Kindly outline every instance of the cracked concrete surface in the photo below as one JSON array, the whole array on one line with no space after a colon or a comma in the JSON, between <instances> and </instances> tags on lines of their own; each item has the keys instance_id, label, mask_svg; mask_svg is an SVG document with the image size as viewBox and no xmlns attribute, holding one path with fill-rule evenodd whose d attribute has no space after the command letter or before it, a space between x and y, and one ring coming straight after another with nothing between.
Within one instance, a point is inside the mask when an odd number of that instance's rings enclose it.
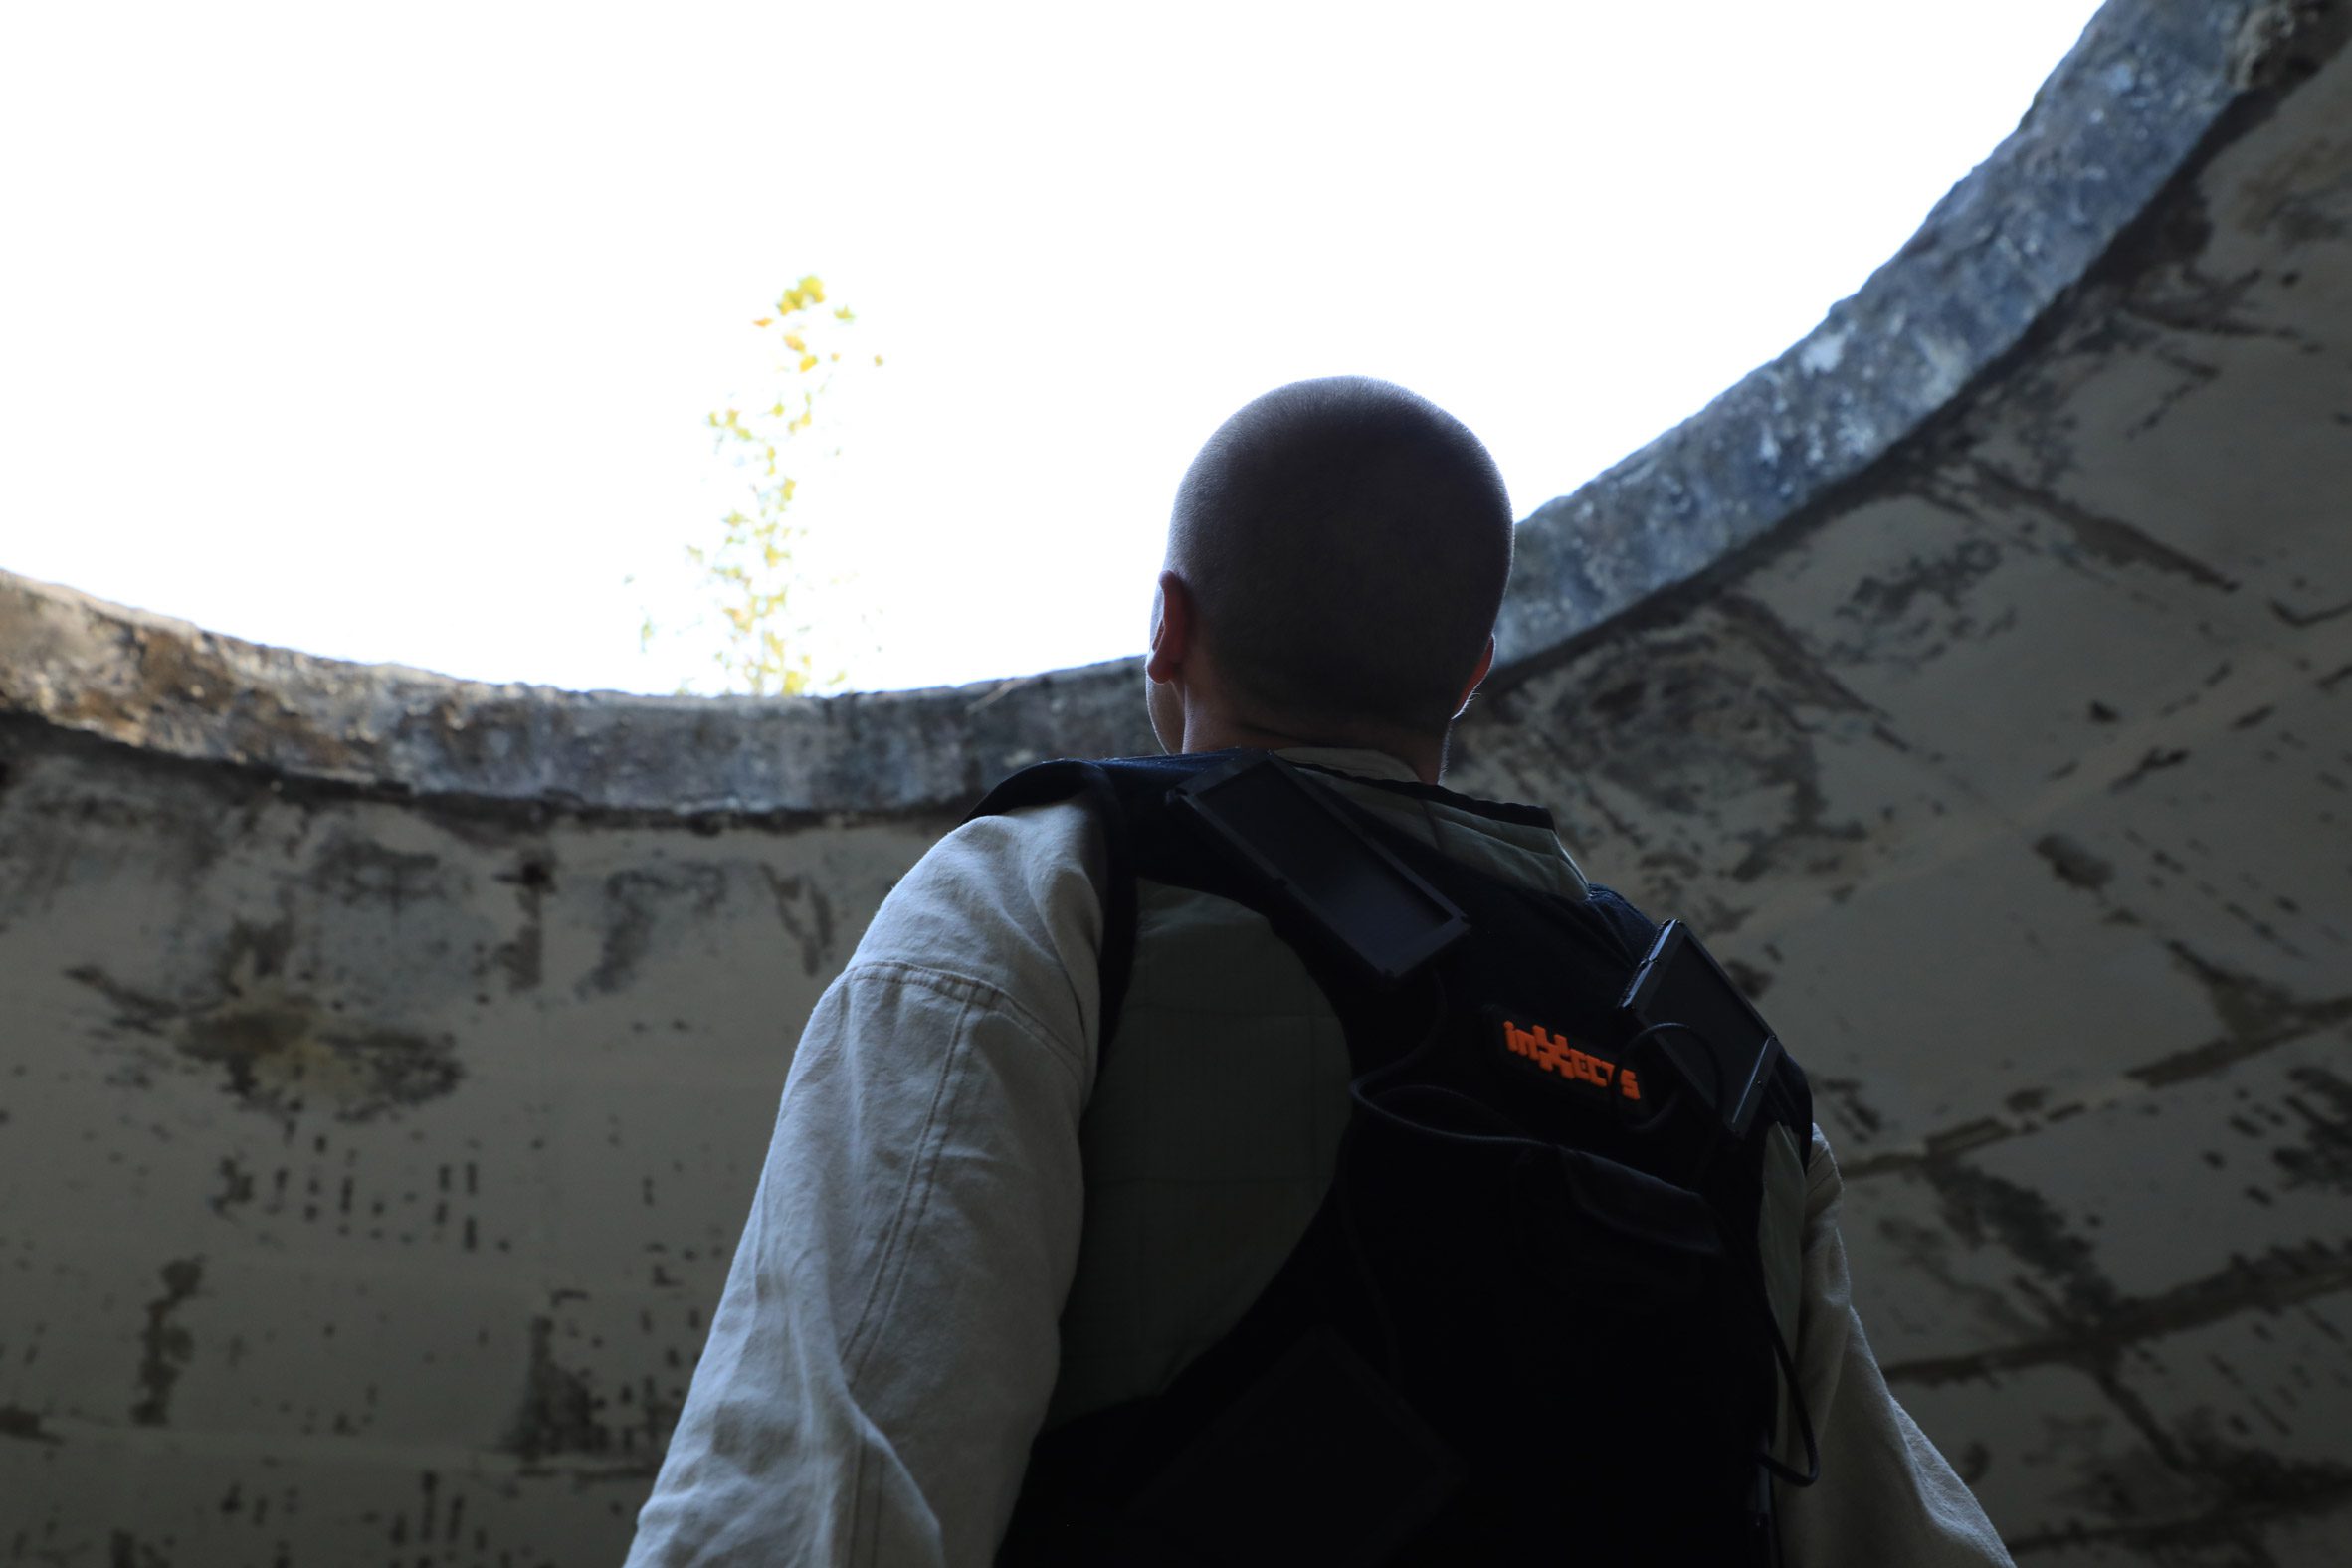
<instances>
[{"instance_id":1,"label":"cracked concrete surface","mask_svg":"<svg viewBox=\"0 0 2352 1568\"><path fill-rule=\"evenodd\" d=\"M2317 1568L2352 1560L2352 72L2344 4L2115 0L2014 138L1822 329L1616 471L1529 518L1504 628L1509 660L1462 729L1452 784L1550 807L1585 866L1652 911L1697 925L1800 1054L1845 1171L1857 1293L1890 1382L1983 1497L2022 1562ZM491 687L255 648L0 575L0 1148L12 1215L0 1244L0 1559L35 1564L616 1561L686 1386L750 1192L798 1026L892 882L990 779L1036 756L1148 750L1132 662L924 693L755 704Z\"/></svg>"}]
</instances>

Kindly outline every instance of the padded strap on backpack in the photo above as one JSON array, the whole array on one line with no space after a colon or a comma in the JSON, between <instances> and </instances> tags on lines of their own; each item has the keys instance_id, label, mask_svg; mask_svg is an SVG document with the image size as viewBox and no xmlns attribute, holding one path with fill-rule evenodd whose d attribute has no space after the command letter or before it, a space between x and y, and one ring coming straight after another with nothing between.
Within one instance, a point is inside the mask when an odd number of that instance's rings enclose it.
<instances>
[{"instance_id":1,"label":"padded strap on backpack","mask_svg":"<svg viewBox=\"0 0 2352 1568\"><path fill-rule=\"evenodd\" d=\"M1065 759L1030 766L997 784L966 816L964 822L1025 807L1078 798L1102 830L1106 859L1106 882L1103 890L1103 924L1099 959L1100 993L1097 1063L1115 1035L1132 967L1137 923L1137 902L1132 832L1116 788L1108 773L1094 762Z\"/></svg>"}]
</instances>

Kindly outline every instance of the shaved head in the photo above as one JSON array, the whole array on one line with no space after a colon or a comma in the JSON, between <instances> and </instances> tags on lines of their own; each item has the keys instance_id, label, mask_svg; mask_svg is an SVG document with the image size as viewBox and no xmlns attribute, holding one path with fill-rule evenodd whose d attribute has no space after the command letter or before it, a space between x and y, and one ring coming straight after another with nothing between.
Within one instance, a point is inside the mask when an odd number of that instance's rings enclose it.
<instances>
[{"instance_id":1,"label":"shaved head","mask_svg":"<svg viewBox=\"0 0 2352 1568\"><path fill-rule=\"evenodd\" d=\"M1513 519L1500 473L1473 433L1436 405L1394 384L1357 376L1293 382L1254 400L1222 425L1195 458L1180 487L1171 522L1167 566L1183 579L1197 604L1201 637L1239 695L1267 715L1293 723L1444 735L1485 651L1508 577Z\"/></svg>"}]
</instances>

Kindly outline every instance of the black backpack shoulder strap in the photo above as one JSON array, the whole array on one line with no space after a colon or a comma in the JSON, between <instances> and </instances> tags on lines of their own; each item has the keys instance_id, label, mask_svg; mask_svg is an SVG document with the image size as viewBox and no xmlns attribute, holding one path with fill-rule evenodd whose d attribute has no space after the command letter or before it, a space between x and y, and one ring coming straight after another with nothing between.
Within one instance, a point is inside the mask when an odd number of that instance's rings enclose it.
<instances>
[{"instance_id":1,"label":"black backpack shoulder strap","mask_svg":"<svg viewBox=\"0 0 2352 1568\"><path fill-rule=\"evenodd\" d=\"M1132 970L1138 918L1136 878L1148 876L1245 897L1240 881L1194 852L1166 805L1168 793L1189 778L1241 754L1240 748L1217 752L1092 760L1057 759L1032 765L1002 780L964 817L965 822L1029 806L1076 799L1090 813L1103 832L1106 857L1100 972L1100 1014L1097 1067L1117 1029Z\"/></svg>"},{"instance_id":2,"label":"black backpack shoulder strap","mask_svg":"<svg viewBox=\"0 0 2352 1568\"><path fill-rule=\"evenodd\" d=\"M1170 792L1187 780L1245 754L1238 749L1212 753L1093 760L1062 759L1035 764L994 786L964 820L1075 798L1089 811L1103 832L1106 858L1100 975L1098 1057L1116 1033L1133 965L1138 920L1137 878L1145 876L1233 898L1255 908L1265 901L1246 874L1203 847L1167 804ZM1607 931L1623 951L1629 968L1650 948L1659 927L1612 888L1594 882L1578 912ZM1462 878L1486 881L1334 794L1338 808L1410 865L1460 889ZM1432 786L1364 780L1397 793L1463 807L1499 820L1552 827L1550 815L1539 808L1476 800ZM1785 1055L1773 1097L1810 1164L1811 1093L1802 1070Z\"/></svg>"},{"instance_id":3,"label":"black backpack shoulder strap","mask_svg":"<svg viewBox=\"0 0 2352 1568\"><path fill-rule=\"evenodd\" d=\"M1103 923L1099 964L1100 986L1098 1056L1115 1033L1132 966L1137 916L1133 837L1117 786L1101 763L1062 758L1034 765L1001 780L965 817L965 822L1026 807L1077 798L1100 827L1104 839L1106 875L1103 890Z\"/></svg>"}]
</instances>

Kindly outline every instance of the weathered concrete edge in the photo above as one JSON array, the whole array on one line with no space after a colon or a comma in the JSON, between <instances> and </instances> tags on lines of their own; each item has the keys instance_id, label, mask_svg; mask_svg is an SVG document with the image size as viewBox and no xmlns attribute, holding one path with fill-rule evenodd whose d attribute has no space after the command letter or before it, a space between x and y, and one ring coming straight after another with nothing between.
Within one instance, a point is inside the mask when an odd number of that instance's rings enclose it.
<instances>
[{"instance_id":1,"label":"weathered concrete edge","mask_svg":"<svg viewBox=\"0 0 2352 1568\"><path fill-rule=\"evenodd\" d=\"M674 697L464 681L399 666L350 664L221 636L182 621L98 601L77 591L0 572L0 714L11 710L141 749L379 792L676 816L910 813L953 808L1023 763L1058 754L1127 754L1155 749L1143 713L1139 659L961 686L817 698Z\"/></svg>"},{"instance_id":2,"label":"weathered concrete edge","mask_svg":"<svg viewBox=\"0 0 2352 1568\"><path fill-rule=\"evenodd\" d=\"M1998 364L2092 269L2200 148L2234 102L2268 84L2297 27L2323 32L2308 10L2275 0L2109 0L2044 86L2017 130L1938 203L1912 239L1807 336L1677 426L1570 494L1539 507L1520 527L1512 583L1499 628L1498 666L1524 664L1706 569L1809 508L1874 464Z\"/></svg>"},{"instance_id":3,"label":"weathered concrete edge","mask_svg":"<svg viewBox=\"0 0 2352 1568\"><path fill-rule=\"evenodd\" d=\"M1916 236L1807 337L1648 447L1526 520L1500 628L1502 664L1524 664L1697 574L1791 518L1881 458L2000 359L2091 268L2208 137L2228 107L2258 85L2305 9L2282 0L2111 0L2041 92L2020 129L1940 202ZM971 799L991 780L1042 755L1148 752L1136 659L949 688L793 699L676 698L468 682L396 666L354 665L252 644L0 571L0 707L148 751L394 793L680 816L944 811Z\"/></svg>"}]
</instances>

